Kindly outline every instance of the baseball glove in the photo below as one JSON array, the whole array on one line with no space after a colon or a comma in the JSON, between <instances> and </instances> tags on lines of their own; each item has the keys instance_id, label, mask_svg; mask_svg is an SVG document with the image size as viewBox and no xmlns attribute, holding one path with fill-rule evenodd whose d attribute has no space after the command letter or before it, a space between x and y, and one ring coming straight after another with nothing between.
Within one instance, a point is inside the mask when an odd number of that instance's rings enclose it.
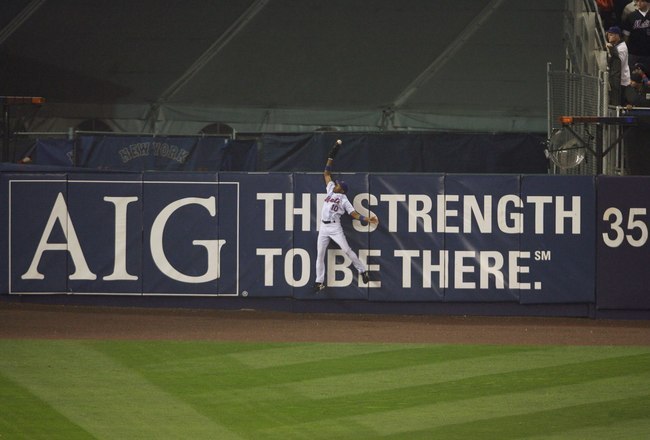
<instances>
[{"instance_id":1,"label":"baseball glove","mask_svg":"<svg viewBox=\"0 0 650 440\"><path fill-rule=\"evenodd\" d=\"M331 149L329 153L328 158L334 159L336 156L337 155L342 143L341 139L337 140L333 147Z\"/></svg>"}]
</instances>

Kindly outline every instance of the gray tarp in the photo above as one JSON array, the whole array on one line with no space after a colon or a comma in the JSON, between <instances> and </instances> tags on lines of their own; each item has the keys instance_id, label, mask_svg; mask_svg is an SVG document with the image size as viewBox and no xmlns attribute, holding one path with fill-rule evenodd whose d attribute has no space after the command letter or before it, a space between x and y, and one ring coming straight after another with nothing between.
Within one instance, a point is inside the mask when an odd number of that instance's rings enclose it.
<instances>
[{"instance_id":1,"label":"gray tarp","mask_svg":"<svg viewBox=\"0 0 650 440\"><path fill-rule=\"evenodd\" d=\"M546 132L546 63L563 66L562 26L565 1L523 2L519 0L411 0L327 0L252 0L161 2L156 1L4 0L0 17L0 95L44 96L48 102L39 110L23 115L25 128L32 130L65 130L87 119L103 119L114 131L194 134L213 122L227 123L239 132L308 131L327 125L344 130L441 130L533 132Z\"/></svg>"}]
</instances>

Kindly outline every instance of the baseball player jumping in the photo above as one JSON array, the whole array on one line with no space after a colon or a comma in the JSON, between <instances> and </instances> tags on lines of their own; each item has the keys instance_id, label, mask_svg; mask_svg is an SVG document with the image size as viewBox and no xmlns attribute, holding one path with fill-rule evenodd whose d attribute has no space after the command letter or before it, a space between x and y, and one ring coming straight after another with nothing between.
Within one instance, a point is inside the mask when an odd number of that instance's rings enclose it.
<instances>
[{"instance_id":1,"label":"baseball player jumping","mask_svg":"<svg viewBox=\"0 0 650 440\"><path fill-rule=\"evenodd\" d=\"M333 181L331 177L331 171L334 158L338 152L342 142L338 139L330 152L323 174L326 186L327 195L324 201L321 214L321 223L317 243L316 278L314 289L316 293L325 288L325 256L330 240L334 240L353 263L364 283L369 283L369 277L366 268L355 253L350 247L344 234L340 221L342 215L347 212L353 218L362 222L377 224L379 220L374 216L367 217L356 212L347 197L348 187L347 183L341 180Z\"/></svg>"}]
</instances>

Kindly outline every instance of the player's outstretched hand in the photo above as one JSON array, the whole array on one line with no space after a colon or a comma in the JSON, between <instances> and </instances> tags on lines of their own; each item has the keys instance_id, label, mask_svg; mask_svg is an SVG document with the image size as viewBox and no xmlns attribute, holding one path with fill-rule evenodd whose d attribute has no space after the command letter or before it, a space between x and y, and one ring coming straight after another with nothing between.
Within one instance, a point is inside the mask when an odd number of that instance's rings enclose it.
<instances>
[{"instance_id":1,"label":"player's outstretched hand","mask_svg":"<svg viewBox=\"0 0 650 440\"><path fill-rule=\"evenodd\" d=\"M374 224L378 224L378 222L379 222L377 217L375 216L370 216L368 222Z\"/></svg>"},{"instance_id":2,"label":"player's outstretched hand","mask_svg":"<svg viewBox=\"0 0 650 440\"><path fill-rule=\"evenodd\" d=\"M328 156L328 158L333 160L336 156L342 144L342 142L339 138L339 140L337 140L333 147L330 150Z\"/></svg>"}]
</instances>

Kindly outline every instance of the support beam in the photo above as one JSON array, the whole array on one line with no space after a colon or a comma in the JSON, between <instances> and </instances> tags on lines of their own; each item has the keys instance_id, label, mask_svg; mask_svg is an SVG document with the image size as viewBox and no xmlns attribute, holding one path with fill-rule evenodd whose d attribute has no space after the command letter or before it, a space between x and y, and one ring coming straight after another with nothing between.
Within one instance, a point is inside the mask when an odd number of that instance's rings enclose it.
<instances>
[{"instance_id":1,"label":"support beam","mask_svg":"<svg viewBox=\"0 0 650 440\"><path fill-rule=\"evenodd\" d=\"M32 0L27 6L8 23L5 27L0 30L0 45L2 45L6 40L46 2L46 0Z\"/></svg>"}]
</instances>

